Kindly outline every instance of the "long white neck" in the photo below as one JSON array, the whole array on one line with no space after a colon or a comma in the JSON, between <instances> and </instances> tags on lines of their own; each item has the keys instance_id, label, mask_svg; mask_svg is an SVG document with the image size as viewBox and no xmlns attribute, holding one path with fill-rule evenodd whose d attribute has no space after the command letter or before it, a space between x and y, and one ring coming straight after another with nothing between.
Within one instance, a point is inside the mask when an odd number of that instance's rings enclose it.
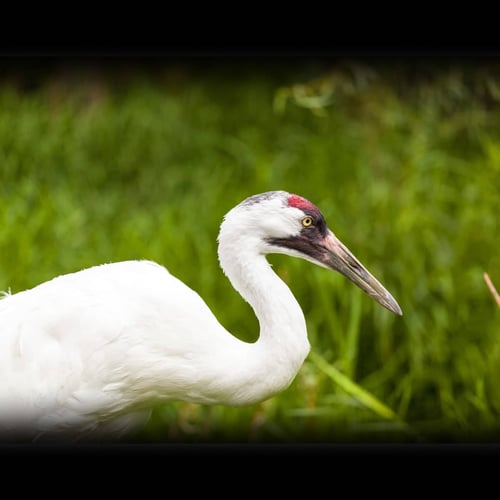
<instances>
[{"instance_id":1,"label":"long white neck","mask_svg":"<svg viewBox=\"0 0 500 500\"><path fill-rule=\"evenodd\" d=\"M260 327L259 338L254 344L245 345L245 359L239 362L246 364L247 369L242 371L242 379L248 374L248 384L245 388L244 404L265 399L284 389L290 384L300 368L310 349L304 316L298 303L290 290L271 268L264 255L260 252L258 240L247 236L241 232L227 231L221 230L219 237L219 259L221 267L233 286L252 307L258 319Z\"/></svg>"}]
</instances>

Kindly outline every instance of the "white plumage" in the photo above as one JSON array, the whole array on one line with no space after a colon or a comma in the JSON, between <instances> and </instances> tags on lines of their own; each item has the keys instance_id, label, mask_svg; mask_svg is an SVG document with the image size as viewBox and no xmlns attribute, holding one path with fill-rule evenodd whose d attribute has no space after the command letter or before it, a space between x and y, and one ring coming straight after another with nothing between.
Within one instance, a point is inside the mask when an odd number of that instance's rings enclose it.
<instances>
[{"instance_id":1,"label":"white plumage","mask_svg":"<svg viewBox=\"0 0 500 500\"><path fill-rule=\"evenodd\" d=\"M264 256L269 253L281 253L304 258L319 265L340 271L380 303L397 314L402 313L394 299L366 270L329 230L319 210L307 200L282 190L249 197L229 212L222 223L219 236L219 262L234 287L253 308L259 320L261 334L255 343L243 342L232 335L219 323L200 296L159 265L149 261L129 261L101 265L55 278L29 290L7 295L0 301L0 439L35 438L45 435L71 437L121 434L144 423L153 405L163 402L180 400L206 404L247 405L267 399L289 386L309 352L306 324L300 307L288 287L273 271Z\"/></svg>"}]
</instances>

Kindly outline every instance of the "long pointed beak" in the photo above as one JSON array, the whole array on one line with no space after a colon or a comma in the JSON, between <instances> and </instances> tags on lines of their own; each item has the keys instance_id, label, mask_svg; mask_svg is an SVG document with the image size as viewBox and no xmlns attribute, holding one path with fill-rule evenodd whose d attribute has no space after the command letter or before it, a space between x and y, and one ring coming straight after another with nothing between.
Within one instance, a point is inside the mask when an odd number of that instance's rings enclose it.
<instances>
[{"instance_id":1,"label":"long pointed beak","mask_svg":"<svg viewBox=\"0 0 500 500\"><path fill-rule=\"evenodd\" d=\"M324 250L321 257L317 260L324 266L330 268L339 272L350 280L381 305L394 313L398 315L402 315L402 310L396 301L392 296L373 275L370 274L366 269L343 243L339 241L329 229L325 237L324 237L321 245Z\"/></svg>"}]
</instances>

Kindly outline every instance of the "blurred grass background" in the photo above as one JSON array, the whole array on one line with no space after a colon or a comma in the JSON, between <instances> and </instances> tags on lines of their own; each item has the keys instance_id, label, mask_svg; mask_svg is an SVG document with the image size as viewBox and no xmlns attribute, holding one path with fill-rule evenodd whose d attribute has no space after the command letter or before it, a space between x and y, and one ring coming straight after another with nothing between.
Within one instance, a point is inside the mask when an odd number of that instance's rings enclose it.
<instances>
[{"instance_id":1,"label":"blurred grass background","mask_svg":"<svg viewBox=\"0 0 500 500\"><path fill-rule=\"evenodd\" d=\"M239 409L178 403L159 406L137 440L171 442L500 442L500 311L483 281L483 271L500 287L500 64L494 61L283 59L243 60L210 58L149 61L3 61L0 65L0 290L23 291L55 276L100 263L128 259L155 259L202 295L222 324L242 340L255 341L259 326L249 306L235 293L217 265L216 238L223 214L247 196L269 190L282 189L301 194L319 206L333 231L398 300L405 314L401 319L382 308L342 277L296 259L276 255L268 258L302 304L313 350L289 390L259 405Z\"/></svg>"}]
</instances>

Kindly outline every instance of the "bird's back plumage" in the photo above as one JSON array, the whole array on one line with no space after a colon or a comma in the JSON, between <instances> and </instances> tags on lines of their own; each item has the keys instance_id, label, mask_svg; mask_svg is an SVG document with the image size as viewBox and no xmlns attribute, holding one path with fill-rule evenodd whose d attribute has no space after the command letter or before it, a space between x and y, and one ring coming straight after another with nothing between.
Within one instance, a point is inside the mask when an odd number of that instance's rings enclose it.
<instances>
[{"instance_id":1,"label":"bird's back plumage","mask_svg":"<svg viewBox=\"0 0 500 500\"><path fill-rule=\"evenodd\" d=\"M148 359L153 364L162 358L168 361L171 371L171 397L175 394L176 377L190 378L183 373L183 360L196 354L200 348L199 336L209 335L215 347L218 341L229 344L231 340L199 295L168 272L164 267L149 261L127 261L97 266L55 278L29 290L5 296L0 302L0 427L19 426L20 420L26 420L26 424L50 428L55 420L63 420L62 426L84 426L87 417L90 429L99 413L101 421L130 409L129 405L140 407L142 402L146 407L150 399L161 398L161 394L140 394L142 378L154 378L155 366L148 366ZM203 325L207 331L193 331L193 323ZM163 388L165 394L165 372L160 369ZM189 369L189 363L184 363L184 371Z\"/></svg>"}]
</instances>

